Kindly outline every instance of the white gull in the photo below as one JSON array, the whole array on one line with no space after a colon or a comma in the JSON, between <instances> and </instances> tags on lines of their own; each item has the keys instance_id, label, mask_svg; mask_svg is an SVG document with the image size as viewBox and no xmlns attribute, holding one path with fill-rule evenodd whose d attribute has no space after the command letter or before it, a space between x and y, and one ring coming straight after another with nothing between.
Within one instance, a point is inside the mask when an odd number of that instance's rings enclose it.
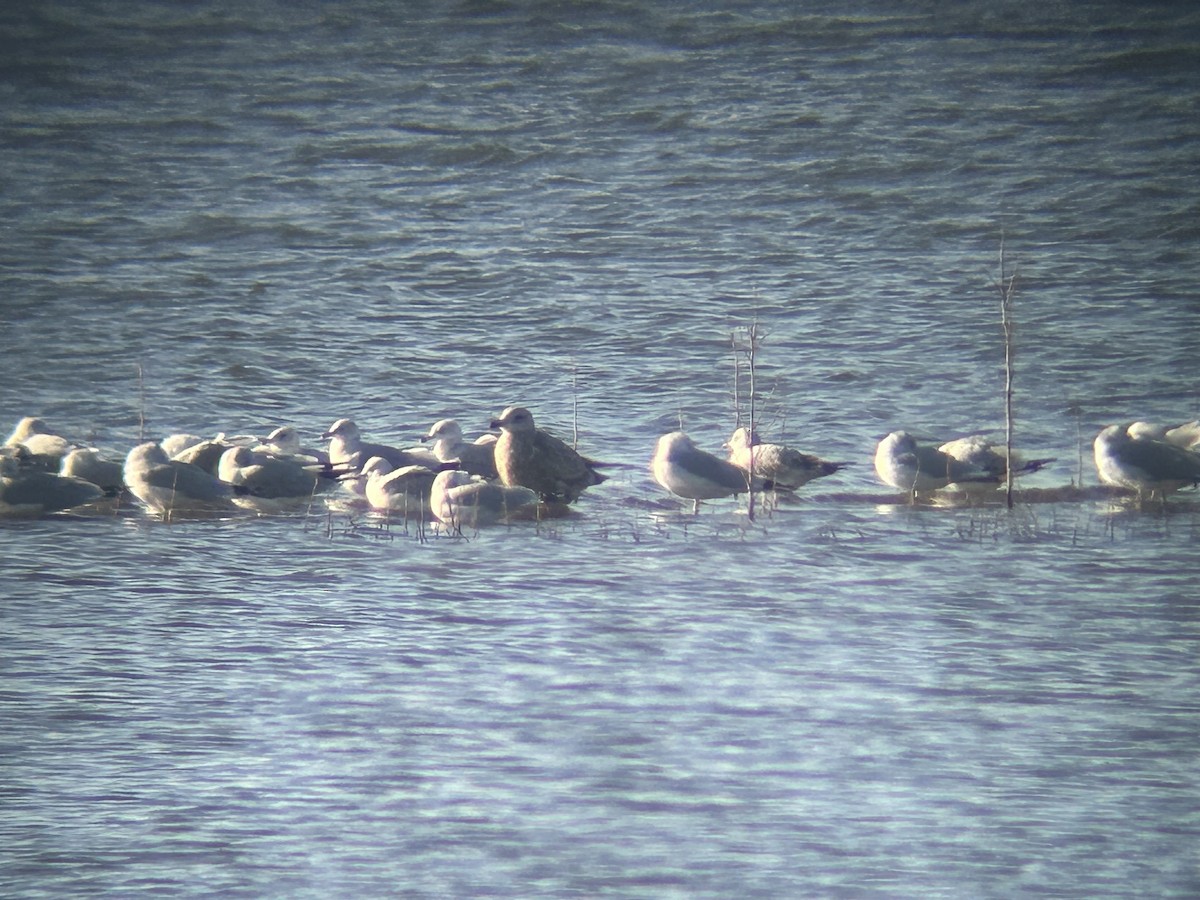
<instances>
[{"instance_id":1,"label":"white gull","mask_svg":"<svg viewBox=\"0 0 1200 900\"><path fill-rule=\"evenodd\" d=\"M655 453L650 464L651 472L656 482L672 494L694 501L693 511L698 511L701 500L728 497L747 492L751 487L750 477L747 471L732 463L698 448L687 434L681 431L676 431L661 436L657 441ZM770 490L773 482L756 476L753 485L754 490Z\"/></svg>"},{"instance_id":2,"label":"white gull","mask_svg":"<svg viewBox=\"0 0 1200 900\"><path fill-rule=\"evenodd\" d=\"M114 495L120 492L124 486L121 462L104 458L96 448L76 448L63 457L59 474L70 477L80 478L98 486L107 494Z\"/></svg>"},{"instance_id":3,"label":"white gull","mask_svg":"<svg viewBox=\"0 0 1200 900\"><path fill-rule=\"evenodd\" d=\"M134 447L126 457L123 473L125 483L130 492L152 511L167 516L178 514L232 510L233 488L202 468L187 462L170 459L158 443L147 442Z\"/></svg>"},{"instance_id":4,"label":"white gull","mask_svg":"<svg viewBox=\"0 0 1200 900\"><path fill-rule=\"evenodd\" d=\"M995 474L970 463L962 462L939 448L919 444L913 436L903 431L895 431L883 438L877 446L874 461L876 472L881 481L904 492L914 494L942 489L951 484L965 485L974 482L995 485Z\"/></svg>"},{"instance_id":5,"label":"white gull","mask_svg":"<svg viewBox=\"0 0 1200 900\"><path fill-rule=\"evenodd\" d=\"M1195 420L1172 427L1168 425L1139 421L1131 423L1126 427L1126 431L1129 436L1136 439L1148 438L1167 442L1188 450L1194 451L1200 448L1200 420Z\"/></svg>"},{"instance_id":6,"label":"white gull","mask_svg":"<svg viewBox=\"0 0 1200 900\"><path fill-rule=\"evenodd\" d=\"M395 469L413 465L432 466L438 462L435 456L426 448L411 448L403 449L381 444L364 441L355 422L347 417L336 421L321 437L329 440L329 461L336 466L347 465L362 469L370 458L377 457L385 460Z\"/></svg>"},{"instance_id":7,"label":"white gull","mask_svg":"<svg viewBox=\"0 0 1200 900\"><path fill-rule=\"evenodd\" d=\"M968 435L942 444L938 449L979 473L980 478L955 485L964 489L994 488L1004 483L1007 477L1008 459L1006 448L994 444L983 435ZM1055 461L1055 457L1026 460L1015 450L1012 455L1012 475L1016 477L1035 472Z\"/></svg>"},{"instance_id":8,"label":"white gull","mask_svg":"<svg viewBox=\"0 0 1200 900\"><path fill-rule=\"evenodd\" d=\"M300 458L311 458L314 462L329 463L329 453L322 449L303 446L299 430L292 426L286 425L276 428L267 435L259 439L259 444L251 448L257 452L264 452L283 457Z\"/></svg>"},{"instance_id":9,"label":"white gull","mask_svg":"<svg viewBox=\"0 0 1200 900\"><path fill-rule=\"evenodd\" d=\"M319 464L306 465L293 458L276 457L258 453L247 447L232 447L221 456L218 468L218 478L235 488L235 501L242 505L253 505L253 500L288 500L307 499L321 489L334 486L337 482L330 476L322 477L323 467Z\"/></svg>"},{"instance_id":10,"label":"white gull","mask_svg":"<svg viewBox=\"0 0 1200 900\"><path fill-rule=\"evenodd\" d=\"M405 515L422 515L429 506L429 498L436 472L423 465L411 465L394 468L384 457L371 457L364 465L360 474L365 477L365 496L373 509L399 512Z\"/></svg>"},{"instance_id":11,"label":"white gull","mask_svg":"<svg viewBox=\"0 0 1200 900\"><path fill-rule=\"evenodd\" d=\"M30 456L25 463L39 465L52 471L58 471L62 458L76 445L65 438L50 431L42 419L35 417L24 417L17 424L5 443L6 447L23 447Z\"/></svg>"},{"instance_id":12,"label":"white gull","mask_svg":"<svg viewBox=\"0 0 1200 900\"><path fill-rule=\"evenodd\" d=\"M103 497L103 491L96 485L83 479L51 473L41 469L22 466L14 455L6 452L0 455L0 517L35 516L77 507L90 503Z\"/></svg>"},{"instance_id":13,"label":"white gull","mask_svg":"<svg viewBox=\"0 0 1200 900\"><path fill-rule=\"evenodd\" d=\"M488 479L497 479L498 475L495 459L495 447L496 439L494 435L485 435L491 439L483 443L469 443L465 441L460 425L455 419L443 419L433 424L423 440L432 441L431 450L435 457L442 462L457 461L461 469L472 475L476 475Z\"/></svg>"},{"instance_id":14,"label":"white gull","mask_svg":"<svg viewBox=\"0 0 1200 900\"><path fill-rule=\"evenodd\" d=\"M464 528L475 528L519 517L532 516L536 511L539 500L537 493L528 488L507 486L473 477L463 470L448 470L438 473L433 482L430 501L433 514L453 531L460 531Z\"/></svg>"},{"instance_id":15,"label":"white gull","mask_svg":"<svg viewBox=\"0 0 1200 900\"><path fill-rule=\"evenodd\" d=\"M1095 463L1100 480L1106 484L1136 491L1139 498L1158 496L1162 498L1183 487L1200 484L1200 455L1170 442L1147 437L1134 437L1129 434L1128 425L1117 424L1104 427L1093 441Z\"/></svg>"}]
</instances>

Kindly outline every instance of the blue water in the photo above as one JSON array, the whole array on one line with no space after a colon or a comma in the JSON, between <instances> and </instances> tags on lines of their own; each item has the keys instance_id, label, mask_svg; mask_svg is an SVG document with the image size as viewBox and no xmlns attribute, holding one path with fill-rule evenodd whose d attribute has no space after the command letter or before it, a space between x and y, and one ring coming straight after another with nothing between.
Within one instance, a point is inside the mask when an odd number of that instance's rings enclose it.
<instances>
[{"instance_id":1,"label":"blue water","mask_svg":"<svg viewBox=\"0 0 1200 900\"><path fill-rule=\"evenodd\" d=\"M548 3L163 5L130 3L9 5L0 12L0 422L36 413L58 430L120 456L144 434L254 432L290 422L312 436L348 415L373 439L412 444L437 418L456 416L473 436L503 407L518 402L593 457L621 464L565 518L451 538L322 506L290 516L159 523L135 507L0 525L0 893L14 897L185 895L265 897L1190 897L1199 893L1197 502L1189 492L1144 509L1097 495L1003 508L909 508L876 481L869 461L878 437L897 427L945 437L1002 427L999 252L1016 281L1017 436L1021 447L1058 461L1029 481L1034 487L1095 486L1089 442L1103 424L1137 418L1175 422L1199 416L1200 14L1169 4L552 4ZM652 483L645 468L658 435L679 425L714 452L734 427L732 337L757 321L765 335L757 357L757 413L767 433L852 466L750 521L743 502L713 502L692 519Z\"/></svg>"}]
</instances>

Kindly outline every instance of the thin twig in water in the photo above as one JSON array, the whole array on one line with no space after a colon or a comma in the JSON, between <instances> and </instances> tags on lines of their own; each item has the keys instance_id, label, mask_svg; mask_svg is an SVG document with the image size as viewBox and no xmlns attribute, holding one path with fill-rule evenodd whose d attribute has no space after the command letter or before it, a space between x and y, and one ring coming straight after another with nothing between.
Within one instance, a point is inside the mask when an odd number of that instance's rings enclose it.
<instances>
[{"instance_id":1,"label":"thin twig in water","mask_svg":"<svg viewBox=\"0 0 1200 900\"><path fill-rule=\"evenodd\" d=\"M578 408L578 386L577 381L578 369L576 365L572 362L572 417L573 439L572 446L577 452L579 443Z\"/></svg>"},{"instance_id":2,"label":"thin twig in water","mask_svg":"<svg viewBox=\"0 0 1200 900\"><path fill-rule=\"evenodd\" d=\"M1013 343L1013 298L1015 294L1017 275L1016 270L1010 276L1006 274L1005 248L1002 234L999 259L1000 275L997 285L1001 298L1002 325L1005 348L1005 379L1004 398L1006 441L1006 504L1009 509L1013 509L1013 432L1014 428L1013 409L1014 376Z\"/></svg>"},{"instance_id":3,"label":"thin twig in water","mask_svg":"<svg viewBox=\"0 0 1200 900\"><path fill-rule=\"evenodd\" d=\"M145 398L144 375L142 365L138 362L136 365L138 384L139 400L139 443L145 441Z\"/></svg>"}]
</instances>

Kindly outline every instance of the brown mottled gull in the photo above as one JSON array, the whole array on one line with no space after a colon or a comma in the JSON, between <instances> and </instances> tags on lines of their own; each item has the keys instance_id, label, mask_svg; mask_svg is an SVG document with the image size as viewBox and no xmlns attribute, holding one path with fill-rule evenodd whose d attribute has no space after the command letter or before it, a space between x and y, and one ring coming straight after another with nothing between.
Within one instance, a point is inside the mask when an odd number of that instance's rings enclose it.
<instances>
[{"instance_id":1,"label":"brown mottled gull","mask_svg":"<svg viewBox=\"0 0 1200 900\"><path fill-rule=\"evenodd\" d=\"M831 475L848 464L829 462L785 445L761 442L756 434L752 435L748 429L742 427L735 430L726 445L729 451L729 461L741 468L750 471L752 460L754 474L772 481L778 489L795 489L817 478Z\"/></svg>"},{"instance_id":2,"label":"brown mottled gull","mask_svg":"<svg viewBox=\"0 0 1200 900\"><path fill-rule=\"evenodd\" d=\"M499 417L491 422L491 428L500 428L502 432L495 446L495 463L502 483L509 486L519 486L531 489L547 502L572 503L588 487L602 482L606 478L595 469L598 464L584 457L560 439L535 427L534 419L528 408L512 406L505 409Z\"/></svg>"}]
</instances>

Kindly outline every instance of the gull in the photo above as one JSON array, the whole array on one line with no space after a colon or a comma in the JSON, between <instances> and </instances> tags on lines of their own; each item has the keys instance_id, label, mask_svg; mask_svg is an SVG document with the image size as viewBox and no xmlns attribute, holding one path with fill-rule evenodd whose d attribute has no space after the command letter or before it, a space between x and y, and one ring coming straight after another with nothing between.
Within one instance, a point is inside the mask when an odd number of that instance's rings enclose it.
<instances>
[{"instance_id":1,"label":"gull","mask_svg":"<svg viewBox=\"0 0 1200 900\"><path fill-rule=\"evenodd\" d=\"M654 480L672 494L694 501L693 512L698 512L701 500L732 496L746 492L752 488L756 491L772 489L773 482L756 476L752 487L748 472L735 464L699 449L688 435L680 430L660 436L650 467Z\"/></svg>"},{"instance_id":2,"label":"gull","mask_svg":"<svg viewBox=\"0 0 1200 900\"><path fill-rule=\"evenodd\" d=\"M876 473L884 483L911 494L938 490L952 484L962 485L974 482L996 484L996 475L976 465L962 461L938 448L920 444L905 431L896 431L889 434L879 442L874 459Z\"/></svg>"},{"instance_id":3,"label":"gull","mask_svg":"<svg viewBox=\"0 0 1200 900\"><path fill-rule=\"evenodd\" d=\"M199 442L186 448L169 458L175 461L190 464L196 466L211 475L217 476L220 460L223 454L237 445L227 441L221 434L209 439L203 439Z\"/></svg>"},{"instance_id":4,"label":"gull","mask_svg":"<svg viewBox=\"0 0 1200 900\"><path fill-rule=\"evenodd\" d=\"M773 482L776 488L792 490L799 487L816 478L831 475L848 464L829 462L784 445L760 442L757 434L752 434L747 428L739 427L734 431L726 445L729 452L729 461L740 468L749 471L753 460L753 473Z\"/></svg>"},{"instance_id":5,"label":"gull","mask_svg":"<svg viewBox=\"0 0 1200 900\"><path fill-rule=\"evenodd\" d=\"M329 440L329 459L332 465L349 465L361 470L372 457L384 458L394 469L415 465L429 466L438 464L436 458L427 448L412 448L404 449L363 441L357 426L350 418L343 418L336 421L321 437Z\"/></svg>"},{"instance_id":6,"label":"gull","mask_svg":"<svg viewBox=\"0 0 1200 900\"><path fill-rule=\"evenodd\" d=\"M441 462L458 461L459 468L472 475L476 475L488 479L495 479L499 477L495 460L495 446L496 440L494 435L485 435L492 440L482 443L466 443L460 425L455 419L442 419L432 425L423 441L433 441L431 449L435 457Z\"/></svg>"},{"instance_id":7,"label":"gull","mask_svg":"<svg viewBox=\"0 0 1200 900\"><path fill-rule=\"evenodd\" d=\"M23 467L15 455L5 453L0 456L0 517L35 516L81 506L103 497L103 491L96 485L82 479L48 472L40 469Z\"/></svg>"},{"instance_id":8,"label":"gull","mask_svg":"<svg viewBox=\"0 0 1200 900\"><path fill-rule=\"evenodd\" d=\"M1200 450L1200 419L1187 422L1168 430L1166 434L1166 441L1194 452Z\"/></svg>"},{"instance_id":9,"label":"gull","mask_svg":"<svg viewBox=\"0 0 1200 900\"><path fill-rule=\"evenodd\" d=\"M284 425L276 428L266 436L258 439L258 444L252 448L255 452L266 453L285 458L307 458L319 463L326 464L330 463L329 454L324 450L302 446L300 434L296 427Z\"/></svg>"},{"instance_id":10,"label":"gull","mask_svg":"<svg viewBox=\"0 0 1200 900\"><path fill-rule=\"evenodd\" d=\"M1164 500L1168 494L1183 487L1200 484L1200 455L1164 440L1130 436L1127 425L1109 425L1099 432L1093 443L1095 463L1100 480L1106 484L1135 490L1140 498L1156 494Z\"/></svg>"},{"instance_id":11,"label":"gull","mask_svg":"<svg viewBox=\"0 0 1200 900\"><path fill-rule=\"evenodd\" d=\"M989 440L981 435L972 435L944 443L937 449L962 463L992 478L967 481L961 487L997 486L1004 483L1007 477L1008 459L1005 447L993 445ZM1045 458L1025 461L1014 451L1012 459L1012 473L1014 477L1038 471L1057 458Z\"/></svg>"},{"instance_id":12,"label":"gull","mask_svg":"<svg viewBox=\"0 0 1200 900\"><path fill-rule=\"evenodd\" d=\"M529 488L503 485L479 479L462 470L447 470L438 473L433 482L430 501L433 514L452 530L460 531L464 528L477 528L535 512L539 499L537 493Z\"/></svg>"},{"instance_id":13,"label":"gull","mask_svg":"<svg viewBox=\"0 0 1200 900\"><path fill-rule=\"evenodd\" d=\"M560 439L535 427L533 415L524 407L509 406L489 426L501 429L501 434L495 445L495 463L501 481L504 485L526 487L536 492L546 502L572 503L588 487L602 482L606 478L595 469L598 464L584 457Z\"/></svg>"},{"instance_id":14,"label":"gull","mask_svg":"<svg viewBox=\"0 0 1200 900\"><path fill-rule=\"evenodd\" d=\"M1136 421L1126 426L1126 431L1129 436L1136 439L1147 438L1167 442L1188 450L1194 451L1200 448L1200 420L1194 420L1174 427L1142 421Z\"/></svg>"},{"instance_id":15,"label":"gull","mask_svg":"<svg viewBox=\"0 0 1200 900\"><path fill-rule=\"evenodd\" d=\"M190 433L175 433L162 440L160 445L168 457L174 458L184 451L205 441L203 437Z\"/></svg>"},{"instance_id":16,"label":"gull","mask_svg":"<svg viewBox=\"0 0 1200 900\"><path fill-rule=\"evenodd\" d=\"M134 447L126 457L123 472L125 482L130 492L152 511L168 517L177 513L224 511L232 510L233 488L197 465L169 458L160 445L154 442L146 442Z\"/></svg>"},{"instance_id":17,"label":"gull","mask_svg":"<svg viewBox=\"0 0 1200 900\"><path fill-rule=\"evenodd\" d=\"M122 472L123 467L121 462L103 458L96 448L75 448L62 458L59 475L83 479L96 485L109 496L116 496L124 487Z\"/></svg>"},{"instance_id":18,"label":"gull","mask_svg":"<svg viewBox=\"0 0 1200 900\"><path fill-rule=\"evenodd\" d=\"M220 480L233 486L237 495L235 502L243 497L266 500L308 499L324 485L331 486L335 484L331 476L322 478L322 467L318 464L306 465L293 459L256 453L248 447L232 447L221 456L218 468L218 476Z\"/></svg>"},{"instance_id":19,"label":"gull","mask_svg":"<svg viewBox=\"0 0 1200 900\"><path fill-rule=\"evenodd\" d=\"M394 468L384 457L371 457L364 465L360 474L365 477L365 496L374 509L421 515L428 508L430 494L436 473L427 467L419 465L410 465Z\"/></svg>"},{"instance_id":20,"label":"gull","mask_svg":"<svg viewBox=\"0 0 1200 900\"><path fill-rule=\"evenodd\" d=\"M24 417L18 423L5 443L5 447L24 447L29 455L25 463L37 465L52 471L57 471L63 458L75 445L62 436L50 432L45 422L38 417Z\"/></svg>"}]
</instances>

